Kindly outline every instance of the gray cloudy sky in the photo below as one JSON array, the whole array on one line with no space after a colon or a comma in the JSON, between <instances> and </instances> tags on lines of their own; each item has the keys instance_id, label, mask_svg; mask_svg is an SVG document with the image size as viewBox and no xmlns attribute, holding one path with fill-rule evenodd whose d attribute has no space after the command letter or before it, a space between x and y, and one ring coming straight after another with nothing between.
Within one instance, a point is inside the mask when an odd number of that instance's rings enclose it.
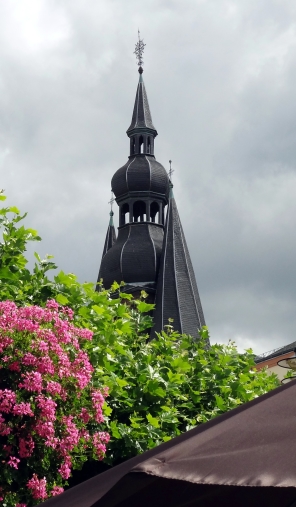
<instances>
[{"instance_id":1,"label":"gray cloudy sky","mask_svg":"<svg viewBox=\"0 0 296 507\"><path fill-rule=\"evenodd\" d=\"M214 342L235 339L241 349L252 346L257 354L296 340L296 281L295 277L296 221L296 2L291 0L128 0L11 0L0 2L0 157L1 185L5 189L11 203L30 213L26 224L37 229L44 240L38 247L40 254L53 253L60 268L77 274L81 281L96 279L108 220L111 175L127 160L129 145L125 132L130 122L138 78L136 62L133 52L139 26L146 45L144 77L154 123L159 133L156 142L156 158L167 167L169 158L173 159L175 194L193 262L206 319Z\"/></svg>"}]
</instances>

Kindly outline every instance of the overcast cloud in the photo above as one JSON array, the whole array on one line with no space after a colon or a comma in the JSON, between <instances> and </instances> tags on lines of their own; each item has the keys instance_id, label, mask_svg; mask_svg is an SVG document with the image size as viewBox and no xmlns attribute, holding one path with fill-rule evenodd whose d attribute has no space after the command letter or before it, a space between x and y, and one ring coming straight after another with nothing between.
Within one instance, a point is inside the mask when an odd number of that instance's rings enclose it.
<instances>
[{"instance_id":1,"label":"overcast cloud","mask_svg":"<svg viewBox=\"0 0 296 507\"><path fill-rule=\"evenodd\" d=\"M3 0L0 4L0 157L1 185L5 189L11 203L30 213L26 224L37 229L44 240L38 247L39 254L53 253L61 270L76 273L81 281L96 281L108 219L111 176L127 160L129 145L125 132L130 123L138 78L136 62L133 53L139 27L146 43L144 77L154 124L158 131L155 148L156 158L168 168L168 159L174 160L174 191L193 262L205 315L214 342L235 339L241 349L252 346L257 354L296 340L296 279L295 275L296 223L296 2L289 0L137 0Z\"/></svg>"}]
</instances>

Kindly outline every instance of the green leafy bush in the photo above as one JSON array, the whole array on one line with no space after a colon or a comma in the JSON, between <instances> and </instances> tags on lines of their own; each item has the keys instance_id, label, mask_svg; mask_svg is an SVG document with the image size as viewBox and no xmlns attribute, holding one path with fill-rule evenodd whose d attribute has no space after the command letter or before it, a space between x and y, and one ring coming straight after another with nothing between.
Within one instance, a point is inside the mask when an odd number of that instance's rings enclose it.
<instances>
[{"instance_id":1,"label":"green leafy bush","mask_svg":"<svg viewBox=\"0 0 296 507\"><path fill-rule=\"evenodd\" d=\"M115 464L171 438L190 428L271 390L279 384L276 375L268 375L264 370L257 373L251 349L240 355L232 341L227 345L212 345L208 351L203 345L208 335L207 327L202 329L200 341L194 341L191 337L178 334L169 326L156 340L148 341L145 332L151 325L149 313L153 307L145 302L145 293L140 300L133 300L130 295L122 293L118 284L114 284L111 291L103 290L96 292L92 283L80 284L74 274L57 273L52 282L48 277L48 271L56 267L50 257L42 261L36 253L36 262L32 273L26 267L25 249L28 241L40 239L36 232L18 225L22 218L16 208L4 208L0 213L3 230L3 242L0 248L0 300L10 299L21 305L30 304L45 305L47 299L53 298L61 304L69 306L75 313L75 326L93 330L93 340L83 344L95 369L94 382L98 376L109 389L108 406L104 405L104 413L111 440L108 446L107 458L108 464Z\"/></svg>"}]
</instances>

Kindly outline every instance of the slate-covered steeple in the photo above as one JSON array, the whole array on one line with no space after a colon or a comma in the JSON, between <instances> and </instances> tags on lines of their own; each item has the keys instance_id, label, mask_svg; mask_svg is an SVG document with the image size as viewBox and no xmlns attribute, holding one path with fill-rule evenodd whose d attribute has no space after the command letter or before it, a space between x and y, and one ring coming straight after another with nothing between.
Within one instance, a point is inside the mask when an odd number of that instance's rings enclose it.
<instances>
[{"instance_id":1,"label":"slate-covered steeple","mask_svg":"<svg viewBox=\"0 0 296 507\"><path fill-rule=\"evenodd\" d=\"M106 255L107 251L113 246L116 240L116 233L113 221L113 219L114 213L111 208L110 214L110 218L108 227L106 235L105 242L103 250L102 258Z\"/></svg>"},{"instance_id":2,"label":"slate-covered steeple","mask_svg":"<svg viewBox=\"0 0 296 507\"><path fill-rule=\"evenodd\" d=\"M171 188L166 220L163 245L157 284L154 317L154 326L152 330L151 337L155 332L160 332L169 321L169 319L173 319L173 327L181 332L197 338L198 331L205 323L203 312L197 286L193 268L175 200L174 198L172 184L170 184Z\"/></svg>"},{"instance_id":3,"label":"slate-covered steeple","mask_svg":"<svg viewBox=\"0 0 296 507\"><path fill-rule=\"evenodd\" d=\"M157 132L153 124L143 77L142 61L143 42L140 38L136 48L140 74L131 123L127 131L130 142L130 153L127 162L113 174L111 185L119 211L119 219L118 236L116 240L112 214L107 234L98 279L103 279L103 286L108 289L116 281L125 283L124 291L139 296L141 289L148 293L148 302L156 302L154 317L155 322L151 336L155 337L155 331L161 331L168 322L169 317L174 319L173 327L180 332L198 336L198 331L204 323L204 319L192 265L176 205L170 187L171 181L164 167L154 157L154 142Z\"/></svg>"},{"instance_id":4,"label":"slate-covered steeple","mask_svg":"<svg viewBox=\"0 0 296 507\"><path fill-rule=\"evenodd\" d=\"M157 135L157 132L153 124L147 95L142 74L144 70L140 66L139 71L140 75L135 101L131 124L127 131L127 134L130 138L130 156L141 154L141 153L150 155L154 155L154 140Z\"/></svg>"}]
</instances>

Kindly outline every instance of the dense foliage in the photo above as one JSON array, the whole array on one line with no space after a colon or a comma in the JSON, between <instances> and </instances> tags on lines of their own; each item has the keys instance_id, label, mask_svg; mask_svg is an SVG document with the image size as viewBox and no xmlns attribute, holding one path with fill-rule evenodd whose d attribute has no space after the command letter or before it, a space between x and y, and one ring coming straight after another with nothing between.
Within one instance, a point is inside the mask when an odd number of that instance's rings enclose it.
<instances>
[{"instance_id":1,"label":"dense foliage","mask_svg":"<svg viewBox=\"0 0 296 507\"><path fill-rule=\"evenodd\" d=\"M50 280L47 272L56 267L49 255L44 261L35 253L36 263L32 271L28 270L25 254L27 241L40 239L35 231L19 225L22 218L16 208L3 208L0 212L0 223L3 229L3 242L0 248L0 300L12 300L19 306L31 304L45 306L48 299L55 299L61 306L66 305L74 311L74 324L79 328L90 329L93 333L92 341L84 341L82 347L87 353L94 368L93 382L100 382L109 387L108 405L104 405L103 409L111 438L106 457L108 464L114 464L167 440L190 428L270 390L279 385L276 375L268 376L265 371L255 372L252 350L239 354L234 344L214 345L208 350L204 348L204 341L208 333L207 329L203 328L200 341L196 342L191 338L174 332L170 324L156 340L148 341L145 332L151 325L149 314L153 306L146 303L144 293L141 300L134 301L130 295L120 292L121 288L115 283L111 291L95 292L93 284L80 284L74 275L60 272Z\"/></svg>"}]
</instances>

